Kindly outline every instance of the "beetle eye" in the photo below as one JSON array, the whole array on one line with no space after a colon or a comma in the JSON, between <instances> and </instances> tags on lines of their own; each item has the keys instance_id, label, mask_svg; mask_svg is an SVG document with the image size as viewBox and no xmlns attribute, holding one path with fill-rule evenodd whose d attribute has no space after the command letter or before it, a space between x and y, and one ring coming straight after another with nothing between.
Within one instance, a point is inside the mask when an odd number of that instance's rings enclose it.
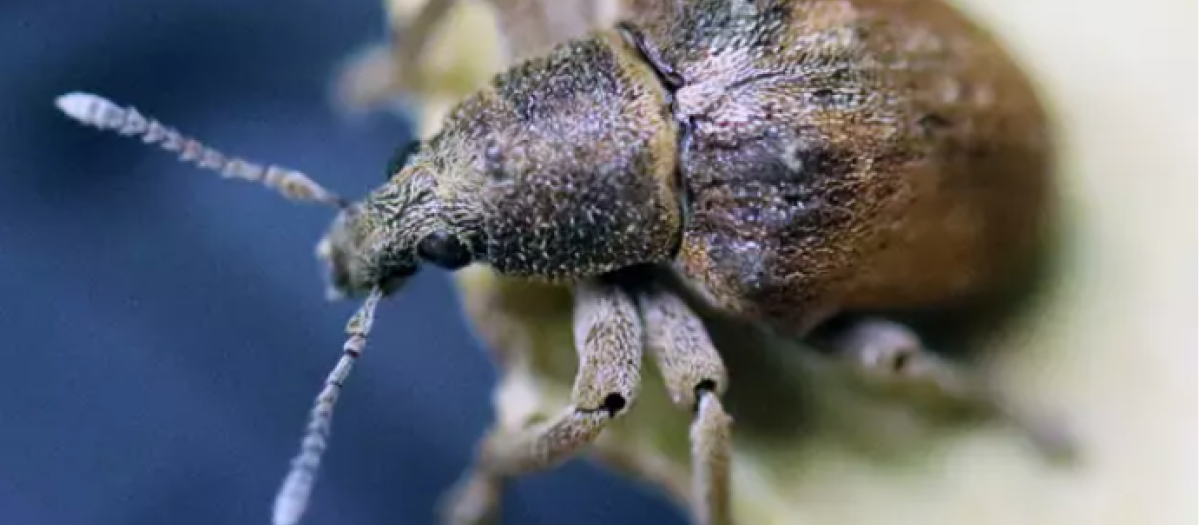
<instances>
[{"instance_id":1,"label":"beetle eye","mask_svg":"<svg viewBox=\"0 0 1200 525\"><path fill-rule=\"evenodd\" d=\"M413 139L401 147L397 148L393 153L387 164L387 168L386 178L390 179L405 166L410 158L419 150L421 145L419 140Z\"/></svg>"},{"instance_id":2,"label":"beetle eye","mask_svg":"<svg viewBox=\"0 0 1200 525\"><path fill-rule=\"evenodd\" d=\"M467 247L457 237L441 231L437 231L425 237L418 245L418 255L424 260L448 270L456 270L465 266L471 262L472 256Z\"/></svg>"}]
</instances>

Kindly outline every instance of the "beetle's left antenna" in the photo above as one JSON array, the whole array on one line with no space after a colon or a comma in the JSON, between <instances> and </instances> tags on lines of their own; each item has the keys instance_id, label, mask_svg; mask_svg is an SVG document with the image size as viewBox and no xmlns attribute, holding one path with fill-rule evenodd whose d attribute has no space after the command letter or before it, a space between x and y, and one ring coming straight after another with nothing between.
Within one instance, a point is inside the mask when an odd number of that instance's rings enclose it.
<instances>
[{"instance_id":1,"label":"beetle's left antenna","mask_svg":"<svg viewBox=\"0 0 1200 525\"><path fill-rule=\"evenodd\" d=\"M274 165L263 165L240 158L228 156L159 122L153 118L145 116L132 107L122 107L104 97L90 93L72 92L58 97L55 102L57 107L68 116L84 124L111 131L130 137L140 137L145 143L156 144L166 150L178 153L180 159L219 173L225 178L236 178L260 183L292 200L319 202L342 208L347 207L347 202L321 186L304 174L298 171Z\"/></svg>"},{"instance_id":2,"label":"beetle's left antenna","mask_svg":"<svg viewBox=\"0 0 1200 525\"><path fill-rule=\"evenodd\" d=\"M327 378L324 385L313 406L300 451L292 461L291 468L275 500L273 518L273 525L293 525L298 522L306 509L320 463L329 439L334 409L343 385L363 351L373 323L376 308L384 293L381 287L375 287L347 324L346 330L348 337L343 346L343 352L336 365Z\"/></svg>"},{"instance_id":3,"label":"beetle's left antenna","mask_svg":"<svg viewBox=\"0 0 1200 525\"><path fill-rule=\"evenodd\" d=\"M236 178L260 183L293 200L325 203L345 210L348 203L298 171L272 165L265 166L236 157L230 157L189 137L130 107L122 107L103 97L91 93L72 92L56 98L56 106L68 116L84 124L136 138L179 154L180 159L219 173L226 178ZM320 463L329 438L334 409L342 387L364 349L372 326L376 309L384 294L383 288L375 287L346 325L347 336L340 359L326 379L324 385L313 406L299 453L295 457L274 504L273 519L274 525L295 525L306 509Z\"/></svg>"}]
</instances>

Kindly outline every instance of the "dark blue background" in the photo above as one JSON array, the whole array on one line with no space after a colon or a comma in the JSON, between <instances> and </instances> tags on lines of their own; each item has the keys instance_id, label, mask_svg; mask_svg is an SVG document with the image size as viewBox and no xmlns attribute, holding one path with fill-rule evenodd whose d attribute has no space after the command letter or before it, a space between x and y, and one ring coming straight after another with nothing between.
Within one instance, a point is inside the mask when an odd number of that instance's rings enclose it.
<instances>
[{"instance_id":1,"label":"dark blue background","mask_svg":"<svg viewBox=\"0 0 1200 525\"><path fill-rule=\"evenodd\" d=\"M66 90L90 90L130 103L222 149L306 170L342 194L358 196L382 181L389 151L407 137L403 123L380 117L354 124L341 120L328 105L329 73L348 52L382 35L382 12L378 0L237 2L228 0L6 1L0 7L0 353L0 522L13 525L266 524L275 490L297 445L309 405L338 351L351 303L325 303L313 246L331 214L317 206L294 206L253 186L219 180L132 141L78 126L56 113L51 100ZM425 272L401 300L384 303L375 336L343 399L329 455L306 524L431 524L436 497L457 478L490 415L491 368L463 322L445 274ZM506 500L506 524L586 524L683 523L664 502L578 461L567 468L521 482Z\"/></svg>"}]
</instances>

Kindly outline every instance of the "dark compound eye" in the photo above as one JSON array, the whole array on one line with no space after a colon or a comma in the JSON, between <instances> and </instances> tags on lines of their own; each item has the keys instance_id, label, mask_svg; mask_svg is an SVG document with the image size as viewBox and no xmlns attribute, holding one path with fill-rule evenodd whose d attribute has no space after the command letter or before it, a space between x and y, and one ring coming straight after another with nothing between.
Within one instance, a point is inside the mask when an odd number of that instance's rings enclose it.
<instances>
[{"instance_id":1,"label":"dark compound eye","mask_svg":"<svg viewBox=\"0 0 1200 525\"><path fill-rule=\"evenodd\" d=\"M418 245L418 255L424 260L446 269L456 270L470 264L472 256L468 248L455 236L442 232L435 232L423 238Z\"/></svg>"},{"instance_id":2,"label":"dark compound eye","mask_svg":"<svg viewBox=\"0 0 1200 525\"><path fill-rule=\"evenodd\" d=\"M388 160L386 178L389 179L402 169L408 161L420 148L421 144L419 140L414 139L408 142L394 151L392 157Z\"/></svg>"}]
</instances>

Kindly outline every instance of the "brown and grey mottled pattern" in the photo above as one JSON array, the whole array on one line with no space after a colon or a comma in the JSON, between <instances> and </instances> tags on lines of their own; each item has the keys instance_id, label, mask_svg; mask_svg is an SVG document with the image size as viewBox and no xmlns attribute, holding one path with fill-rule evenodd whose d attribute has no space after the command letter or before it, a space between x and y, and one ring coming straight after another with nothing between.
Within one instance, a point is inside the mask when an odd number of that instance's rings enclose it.
<instances>
[{"instance_id":1,"label":"brown and grey mottled pattern","mask_svg":"<svg viewBox=\"0 0 1200 525\"><path fill-rule=\"evenodd\" d=\"M1049 194L1049 145L1042 108L1020 71L990 37L942 2L931 0L692 0L671 2L631 2L633 16L620 27L562 44L497 76L488 87L464 101L394 179L367 199L360 222L359 266L379 277L400 274L415 262L413 246L432 231L451 234L503 275L572 283L637 264L674 262L717 307L800 335L838 310L943 308L988 293L1030 261L1039 240Z\"/></svg>"},{"instance_id":2,"label":"brown and grey mottled pattern","mask_svg":"<svg viewBox=\"0 0 1200 525\"><path fill-rule=\"evenodd\" d=\"M832 311L845 308L916 307L956 300L988 289L1025 259L1036 239L1047 192L1048 145L1039 103L1018 70L991 39L942 2L894 0L697 1L646 3L632 25L651 59L675 86L675 116L692 124L692 136L680 153L692 205L678 266L725 309L765 320L801 333Z\"/></svg>"},{"instance_id":3,"label":"brown and grey mottled pattern","mask_svg":"<svg viewBox=\"0 0 1200 525\"><path fill-rule=\"evenodd\" d=\"M677 247L680 218L675 176L675 128L666 110L665 95L651 71L622 40L608 33L564 44L542 58L532 59L497 77L488 88L463 102L449 117L441 133L433 137L392 184L403 185L415 177L429 176L441 219L447 226L472 225L459 234L475 238L479 258L506 274L551 280L587 278L636 263L666 261Z\"/></svg>"},{"instance_id":4,"label":"brown and grey mottled pattern","mask_svg":"<svg viewBox=\"0 0 1200 525\"><path fill-rule=\"evenodd\" d=\"M418 262L415 246L426 236L439 231L456 237L471 250L474 260L487 263L506 274L550 281L569 281L589 278L633 264L668 261L678 248L681 220L675 150L677 128L669 116L666 91L658 84L653 71L623 39L610 32L566 43L544 56L531 59L496 77L489 86L460 103L447 119L442 131L428 140L393 177L332 228L325 249L345 264L337 269L346 292L362 292L375 280L410 273Z\"/></svg>"}]
</instances>

